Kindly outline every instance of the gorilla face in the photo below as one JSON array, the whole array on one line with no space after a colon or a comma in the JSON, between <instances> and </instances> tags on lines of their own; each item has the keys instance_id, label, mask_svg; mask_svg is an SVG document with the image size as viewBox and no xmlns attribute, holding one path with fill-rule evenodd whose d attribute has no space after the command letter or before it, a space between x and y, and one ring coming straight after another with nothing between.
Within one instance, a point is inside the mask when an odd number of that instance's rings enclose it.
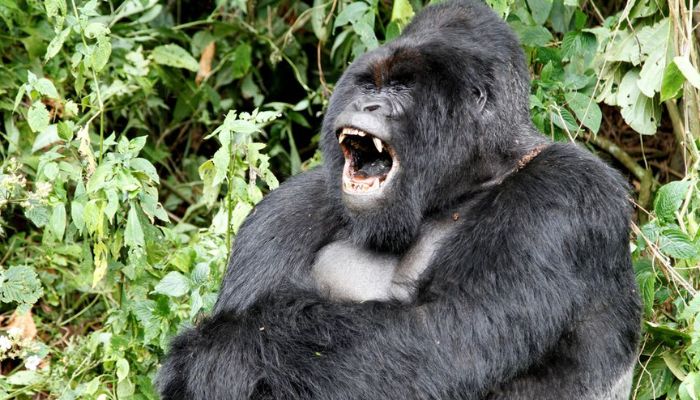
<instances>
[{"instance_id":1,"label":"gorilla face","mask_svg":"<svg viewBox=\"0 0 700 400\"><path fill-rule=\"evenodd\" d=\"M341 178L342 198L345 205L354 212L361 213L381 208L389 201L401 193L397 188L400 184L400 176L406 173L403 168L402 159L410 163L409 153L400 154L403 150L400 144L408 142L406 131L410 121L409 115L412 110L412 87L415 83L411 70L400 65L392 65L392 71L382 71L387 61L380 51L367 56L361 60L346 73L353 82L354 92L349 103L345 105L333 124L333 133L338 142L344 159ZM385 84L382 75L387 72L391 74L389 83Z\"/></svg>"},{"instance_id":2,"label":"gorilla face","mask_svg":"<svg viewBox=\"0 0 700 400\"><path fill-rule=\"evenodd\" d=\"M527 145L537 143L529 121L529 77L518 41L506 25L484 5L475 3L457 11L446 12L440 5L425 10L406 29L401 37L358 58L344 73L337 85L324 120L322 145L330 194L344 209L351 237L357 244L383 251L401 252L413 241L422 221L435 210L444 210L481 186L506 174L528 150Z\"/></svg>"}]
</instances>

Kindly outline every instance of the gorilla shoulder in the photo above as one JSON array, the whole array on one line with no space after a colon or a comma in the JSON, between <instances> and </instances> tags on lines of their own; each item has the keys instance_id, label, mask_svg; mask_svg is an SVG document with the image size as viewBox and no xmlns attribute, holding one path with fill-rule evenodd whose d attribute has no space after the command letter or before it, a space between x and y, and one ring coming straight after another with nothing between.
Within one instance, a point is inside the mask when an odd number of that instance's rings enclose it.
<instances>
[{"instance_id":1,"label":"gorilla shoulder","mask_svg":"<svg viewBox=\"0 0 700 400\"><path fill-rule=\"evenodd\" d=\"M539 204L548 207L560 207L567 210L573 223L577 223L576 218L584 218L578 221L582 227L593 227L598 222L602 224L603 229L612 229L627 230L631 211L627 191L628 185L620 173L586 150L575 144L567 143L552 143L518 171L503 182L501 190L510 190L530 198L528 204Z\"/></svg>"},{"instance_id":2,"label":"gorilla shoulder","mask_svg":"<svg viewBox=\"0 0 700 400\"><path fill-rule=\"evenodd\" d=\"M235 241L223 285L215 307L215 312L232 311L240 312L250 307L262 294L273 290L281 285L291 283L300 287L310 287L308 272L309 266L313 263L315 252L330 239L341 224L333 202L328 198L325 176L321 170L315 169L300 174L282 183L279 188L271 192L254 208L241 227ZM258 268L263 264L267 268Z\"/></svg>"}]
</instances>

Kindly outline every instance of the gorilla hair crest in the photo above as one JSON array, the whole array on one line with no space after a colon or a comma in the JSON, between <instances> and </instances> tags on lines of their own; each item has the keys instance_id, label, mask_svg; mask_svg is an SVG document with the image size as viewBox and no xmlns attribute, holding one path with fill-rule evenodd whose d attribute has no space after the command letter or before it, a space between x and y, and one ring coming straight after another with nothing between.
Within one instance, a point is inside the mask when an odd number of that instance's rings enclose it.
<instances>
[{"instance_id":1,"label":"gorilla hair crest","mask_svg":"<svg viewBox=\"0 0 700 400\"><path fill-rule=\"evenodd\" d=\"M461 0L432 5L421 12L396 40L365 54L348 67L335 88L322 127L323 166L290 179L260 202L240 229L213 315L174 339L157 381L163 399L307 399L330 400L372 399L559 400L627 400L640 331L640 304L628 249L630 214L626 183L615 171L575 144L552 143L535 130L528 115L529 78L521 48L511 29L486 6L475 0Z\"/></svg>"}]
</instances>

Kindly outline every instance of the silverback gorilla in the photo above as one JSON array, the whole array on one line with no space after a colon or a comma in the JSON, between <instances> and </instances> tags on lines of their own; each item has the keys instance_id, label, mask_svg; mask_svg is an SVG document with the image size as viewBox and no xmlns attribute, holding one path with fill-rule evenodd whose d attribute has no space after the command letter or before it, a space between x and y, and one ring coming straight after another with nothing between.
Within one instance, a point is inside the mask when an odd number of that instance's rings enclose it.
<instances>
[{"instance_id":1,"label":"silverback gorilla","mask_svg":"<svg viewBox=\"0 0 700 400\"><path fill-rule=\"evenodd\" d=\"M627 400L640 325L640 306L628 250L629 208L626 183L616 172L575 144L550 143L531 125L528 106L529 78L520 44L508 26L486 6L475 0L462 0L426 7L397 39L358 58L341 77L331 99L322 128L323 166L290 179L258 205L240 229L213 316L175 338L157 379L163 399L484 399Z\"/></svg>"}]
</instances>

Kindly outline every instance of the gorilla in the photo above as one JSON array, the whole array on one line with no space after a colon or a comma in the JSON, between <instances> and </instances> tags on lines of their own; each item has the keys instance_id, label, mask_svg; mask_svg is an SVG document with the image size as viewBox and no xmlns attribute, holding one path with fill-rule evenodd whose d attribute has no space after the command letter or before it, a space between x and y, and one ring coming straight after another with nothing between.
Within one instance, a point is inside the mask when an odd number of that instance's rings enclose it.
<instances>
[{"instance_id":1,"label":"gorilla","mask_svg":"<svg viewBox=\"0 0 700 400\"><path fill-rule=\"evenodd\" d=\"M475 0L460 0L430 6L420 13L396 40L363 55L347 68L333 92L322 126L323 165L288 180L259 203L239 231L220 294L211 316L176 337L156 379L163 399L480 399L627 400L640 331L640 304L629 254L630 208L626 183L616 171L573 143L552 143L533 127L529 113L529 75L518 40L508 26L485 5Z\"/></svg>"}]
</instances>

